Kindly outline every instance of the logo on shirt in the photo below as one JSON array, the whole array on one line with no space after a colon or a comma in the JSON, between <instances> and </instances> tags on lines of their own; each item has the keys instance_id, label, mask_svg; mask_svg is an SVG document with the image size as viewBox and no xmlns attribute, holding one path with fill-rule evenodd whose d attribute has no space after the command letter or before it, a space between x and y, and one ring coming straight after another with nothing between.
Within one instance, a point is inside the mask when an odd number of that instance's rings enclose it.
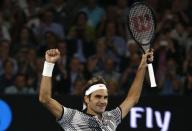
<instances>
[{"instance_id":1,"label":"logo on shirt","mask_svg":"<svg viewBox=\"0 0 192 131\"><path fill-rule=\"evenodd\" d=\"M4 131L10 126L12 119L12 112L8 104L4 101L0 99L0 131Z\"/></svg>"}]
</instances>

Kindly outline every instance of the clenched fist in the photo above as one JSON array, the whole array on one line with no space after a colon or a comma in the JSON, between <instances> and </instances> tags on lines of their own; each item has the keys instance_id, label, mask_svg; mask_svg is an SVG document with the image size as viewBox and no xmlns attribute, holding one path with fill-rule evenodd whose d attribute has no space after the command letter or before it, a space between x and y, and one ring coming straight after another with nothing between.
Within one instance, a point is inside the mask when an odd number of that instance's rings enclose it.
<instances>
[{"instance_id":1,"label":"clenched fist","mask_svg":"<svg viewBox=\"0 0 192 131\"><path fill-rule=\"evenodd\" d=\"M60 57L60 51L57 49L50 49L46 51L45 58L47 62L51 63L55 63Z\"/></svg>"},{"instance_id":2,"label":"clenched fist","mask_svg":"<svg viewBox=\"0 0 192 131\"><path fill-rule=\"evenodd\" d=\"M147 66L148 61L150 63L151 61L152 63L154 58L153 53L153 49L149 50L147 50L145 54L143 54L141 62L140 66L141 65Z\"/></svg>"}]
</instances>

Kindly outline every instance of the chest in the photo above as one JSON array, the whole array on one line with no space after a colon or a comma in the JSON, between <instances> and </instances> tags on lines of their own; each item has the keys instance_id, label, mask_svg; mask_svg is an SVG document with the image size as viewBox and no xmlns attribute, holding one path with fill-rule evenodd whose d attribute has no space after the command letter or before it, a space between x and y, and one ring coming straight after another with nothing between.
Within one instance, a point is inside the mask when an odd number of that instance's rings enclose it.
<instances>
[{"instance_id":1,"label":"chest","mask_svg":"<svg viewBox=\"0 0 192 131\"><path fill-rule=\"evenodd\" d=\"M113 117L108 115L103 115L103 116L102 120L98 119L97 117L93 117L85 115L75 115L73 118L73 119L70 124L71 124L71 126L75 128L77 130L85 130L87 129L89 131L115 131L116 127L117 127L115 123L115 121Z\"/></svg>"}]
</instances>

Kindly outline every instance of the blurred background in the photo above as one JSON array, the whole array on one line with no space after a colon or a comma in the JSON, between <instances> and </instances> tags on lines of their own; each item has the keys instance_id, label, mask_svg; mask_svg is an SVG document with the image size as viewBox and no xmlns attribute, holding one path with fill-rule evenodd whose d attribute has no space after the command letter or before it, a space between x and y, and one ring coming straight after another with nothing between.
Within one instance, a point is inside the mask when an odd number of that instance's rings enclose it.
<instances>
[{"instance_id":1,"label":"blurred background","mask_svg":"<svg viewBox=\"0 0 192 131\"><path fill-rule=\"evenodd\" d=\"M119 105L127 93L135 76L141 57L141 52L134 40L130 37L130 33L127 29L127 16L129 8L136 0L31 0L1 0L0 3L0 131L22 131L26 130L31 131L62 131L47 110L38 103L38 93L44 60L44 54L47 49L54 48L58 48L61 53L61 59L56 63L53 76L53 96L64 105L73 108L81 109L81 97L84 86L87 80L96 75L102 75L108 83L109 91L109 109ZM189 121L192 117L191 109L192 89L192 0L146 0L146 2L154 9L157 23L157 30L153 45L155 55L153 64L158 87L156 88L151 88L147 75L144 84L142 95L140 101L123 122L119 127L118 131L191 131L192 127Z\"/></svg>"}]
</instances>

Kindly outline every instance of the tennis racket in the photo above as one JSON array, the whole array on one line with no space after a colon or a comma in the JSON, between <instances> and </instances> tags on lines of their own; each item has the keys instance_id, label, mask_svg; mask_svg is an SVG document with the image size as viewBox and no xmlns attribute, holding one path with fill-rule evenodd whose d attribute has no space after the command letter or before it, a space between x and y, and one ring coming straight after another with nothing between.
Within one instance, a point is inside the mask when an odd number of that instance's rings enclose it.
<instances>
[{"instance_id":1,"label":"tennis racket","mask_svg":"<svg viewBox=\"0 0 192 131\"><path fill-rule=\"evenodd\" d=\"M130 33L133 38L137 43L144 53L151 48L151 44L154 38L155 34L156 25L155 16L153 11L151 7L149 7L146 3L142 2L136 2L130 7L128 15L128 25ZM148 62L148 69L151 86L151 87L155 87L157 86L156 83L153 68L152 63Z\"/></svg>"}]
</instances>

